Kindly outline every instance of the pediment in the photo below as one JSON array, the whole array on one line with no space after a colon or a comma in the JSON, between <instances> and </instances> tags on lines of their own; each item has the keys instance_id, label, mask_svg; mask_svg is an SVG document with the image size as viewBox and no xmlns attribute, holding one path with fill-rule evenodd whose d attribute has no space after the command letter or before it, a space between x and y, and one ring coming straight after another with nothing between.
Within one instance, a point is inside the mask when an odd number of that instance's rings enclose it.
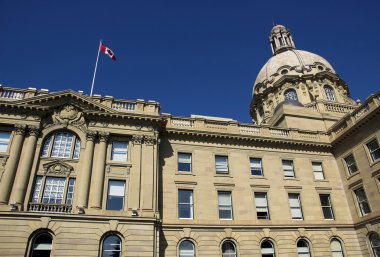
<instances>
[{"instance_id":1,"label":"pediment","mask_svg":"<svg viewBox=\"0 0 380 257\"><path fill-rule=\"evenodd\" d=\"M42 165L45 173L45 175L55 175L64 176L68 177L73 170L73 167L64 162L60 160L55 160L53 161Z\"/></svg>"}]
</instances>

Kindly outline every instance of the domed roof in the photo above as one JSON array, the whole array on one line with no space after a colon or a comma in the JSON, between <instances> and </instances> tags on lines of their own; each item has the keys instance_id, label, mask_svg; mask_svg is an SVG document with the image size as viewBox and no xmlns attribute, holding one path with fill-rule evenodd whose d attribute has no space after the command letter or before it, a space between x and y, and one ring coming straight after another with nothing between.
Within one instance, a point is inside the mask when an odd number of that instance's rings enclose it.
<instances>
[{"instance_id":1,"label":"domed roof","mask_svg":"<svg viewBox=\"0 0 380 257\"><path fill-rule=\"evenodd\" d=\"M327 68L331 69L331 72L336 73L332 66L327 60L320 56L316 54L309 52L301 50L292 49L288 49L285 51L277 54L271 57L267 62L262 68L259 73L255 81L254 86L270 78L270 76L278 72L278 69L284 66L288 66L298 68L303 68L317 63L322 64Z\"/></svg>"}]
</instances>

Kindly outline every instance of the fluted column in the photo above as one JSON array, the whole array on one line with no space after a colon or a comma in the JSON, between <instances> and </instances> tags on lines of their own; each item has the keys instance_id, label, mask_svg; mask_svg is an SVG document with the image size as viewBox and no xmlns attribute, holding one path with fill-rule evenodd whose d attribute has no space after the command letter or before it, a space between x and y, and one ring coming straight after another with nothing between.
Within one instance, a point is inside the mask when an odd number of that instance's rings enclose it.
<instances>
[{"instance_id":1,"label":"fluted column","mask_svg":"<svg viewBox=\"0 0 380 257\"><path fill-rule=\"evenodd\" d=\"M94 147L94 143L96 135L96 132L92 131L88 131L86 135L86 143L85 150L83 158L82 167L80 171L79 172L81 173L80 178L80 186L78 189L79 194L78 199L78 204L76 205L83 207L87 207L88 205L88 197L90 182L92 166L93 158Z\"/></svg>"},{"instance_id":2,"label":"fluted column","mask_svg":"<svg viewBox=\"0 0 380 257\"><path fill-rule=\"evenodd\" d=\"M94 172L93 177L92 175L93 181L91 191L91 202L90 207L93 208L99 208L99 210L102 206L102 201L103 191L105 172L106 158L107 142L109 137L109 133L104 132L100 132L102 133L99 133L99 143L97 149L97 153L96 158L94 162Z\"/></svg>"},{"instance_id":3,"label":"fluted column","mask_svg":"<svg viewBox=\"0 0 380 257\"><path fill-rule=\"evenodd\" d=\"M26 126L24 125L16 125L15 128L13 137L11 145L9 158L7 161L4 172L2 178L0 182L0 204L8 204L8 202L16 172L22 148L22 144L24 139L24 134Z\"/></svg>"},{"instance_id":4,"label":"fluted column","mask_svg":"<svg viewBox=\"0 0 380 257\"><path fill-rule=\"evenodd\" d=\"M30 175L32 168L35 152L37 140L39 133L39 127L29 126L28 137L23 150L24 152L22 160L20 162L20 167L18 171L12 192L10 200L19 204L23 203L25 198L25 194Z\"/></svg>"}]
</instances>

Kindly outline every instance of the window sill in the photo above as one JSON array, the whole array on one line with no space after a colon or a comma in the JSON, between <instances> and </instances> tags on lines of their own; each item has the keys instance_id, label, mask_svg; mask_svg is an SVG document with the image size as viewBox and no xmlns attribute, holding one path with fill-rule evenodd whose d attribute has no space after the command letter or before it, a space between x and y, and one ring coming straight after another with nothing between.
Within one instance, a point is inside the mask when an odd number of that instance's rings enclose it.
<instances>
[{"instance_id":1,"label":"window sill","mask_svg":"<svg viewBox=\"0 0 380 257\"><path fill-rule=\"evenodd\" d=\"M329 180L323 179L324 180L320 179L314 179L314 182L327 182L328 184Z\"/></svg>"},{"instance_id":2,"label":"window sill","mask_svg":"<svg viewBox=\"0 0 380 257\"><path fill-rule=\"evenodd\" d=\"M50 161L60 160L63 161L67 162L78 163L79 161L79 159L66 158L56 157L40 157L41 160Z\"/></svg>"},{"instance_id":3,"label":"window sill","mask_svg":"<svg viewBox=\"0 0 380 257\"><path fill-rule=\"evenodd\" d=\"M126 161L127 162L115 161L109 160L105 163L108 165L113 166L128 167L130 167L133 165L130 162Z\"/></svg>"},{"instance_id":4,"label":"window sill","mask_svg":"<svg viewBox=\"0 0 380 257\"><path fill-rule=\"evenodd\" d=\"M195 220L192 218L177 218L180 220Z\"/></svg>"},{"instance_id":5,"label":"window sill","mask_svg":"<svg viewBox=\"0 0 380 257\"><path fill-rule=\"evenodd\" d=\"M174 174L177 175L183 176L181 175L188 176L195 176L195 174L191 172L178 172L178 171Z\"/></svg>"},{"instance_id":6,"label":"window sill","mask_svg":"<svg viewBox=\"0 0 380 257\"><path fill-rule=\"evenodd\" d=\"M233 178L230 174L215 174L214 177L222 177Z\"/></svg>"},{"instance_id":7,"label":"window sill","mask_svg":"<svg viewBox=\"0 0 380 257\"><path fill-rule=\"evenodd\" d=\"M300 181L298 178L294 177L284 177L284 180L291 181Z\"/></svg>"},{"instance_id":8,"label":"window sill","mask_svg":"<svg viewBox=\"0 0 380 257\"><path fill-rule=\"evenodd\" d=\"M380 163L380 158L374 161L371 161L369 165L371 167L379 163Z\"/></svg>"},{"instance_id":9,"label":"window sill","mask_svg":"<svg viewBox=\"0 0 380 257\"><path fill-rule=\"evenodd\" d=\"M268 180L266 177L262 176L256 176L252 175L251 174L250 179L257 179Z\"/></svg>"}]
</instances>

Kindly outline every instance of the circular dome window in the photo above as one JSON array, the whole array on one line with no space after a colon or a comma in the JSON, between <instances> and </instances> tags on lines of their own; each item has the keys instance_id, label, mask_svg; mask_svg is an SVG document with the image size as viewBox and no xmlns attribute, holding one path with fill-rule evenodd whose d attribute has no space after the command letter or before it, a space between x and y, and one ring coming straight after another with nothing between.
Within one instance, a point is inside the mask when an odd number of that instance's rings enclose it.
<instances>
[{"instance_id":1,"label":"circular dome window","mask_svg":"<svg viewBox=\"0 0 380 257\"><path fill-rule=\"evenodd\" d=\"M281 74L284 75L288 74L288 70L286 69L285 69L281 71Z\"/></svg>"},{"instance_id":2,"label":"circular dome window","mask_svg":"<svg viewBox=\"0 0 380 257\"><path fill-rule=\"evenodd\" d=\"M324 70L323 66L319 65L318 64L317 68L322 71L323 70Z\"/></svg>"}]
</instances>

